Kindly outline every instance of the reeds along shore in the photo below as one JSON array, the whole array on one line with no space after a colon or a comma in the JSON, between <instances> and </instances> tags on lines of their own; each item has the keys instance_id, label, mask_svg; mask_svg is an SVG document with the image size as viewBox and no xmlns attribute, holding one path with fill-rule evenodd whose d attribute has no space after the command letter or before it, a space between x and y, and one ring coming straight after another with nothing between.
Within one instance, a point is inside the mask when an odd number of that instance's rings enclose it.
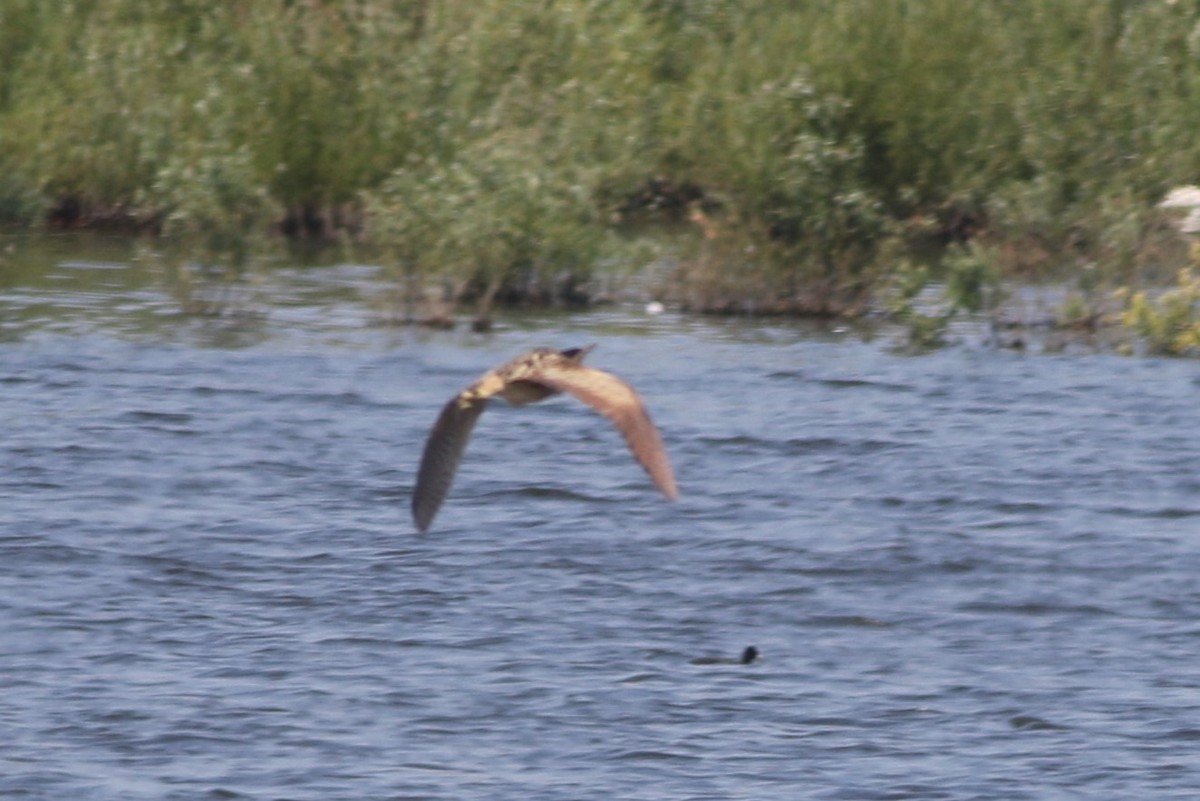
<instances>
[{"instance_id":1,"label":"reeds along shore","mask_svg":"<svg viewBox=\"0 0 1200 801\"><path fill-rule=\"evenodd\" d=\"M704 1L316 0L249 3L10 0L0 5L0 217L12 223L66 226L117 224L158 232L225 259L243 257L246 238L272 231L319 239L342 235L374 247L409 283L436 276L482 303L549 296L617 263L633 232L675 231L673 288L682 304L709 309L852 314L914 262L950 245L969 248L1003 278L1082 275L1111 287L1172 275L1188 262L1186 245L1156 206L1171 187L1200 181L1200 3L1193 1L1035 0L1018 3L953 0Z\"/></svg>"}]
</instances>

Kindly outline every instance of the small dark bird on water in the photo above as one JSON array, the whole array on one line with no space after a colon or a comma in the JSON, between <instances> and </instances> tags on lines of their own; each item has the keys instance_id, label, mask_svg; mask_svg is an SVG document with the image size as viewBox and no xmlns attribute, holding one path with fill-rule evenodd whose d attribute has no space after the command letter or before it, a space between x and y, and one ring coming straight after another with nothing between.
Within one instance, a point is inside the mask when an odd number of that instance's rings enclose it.
<instances>
[{"instance_id":1,"label":"small dark bird on water","mask_svg":"<svg viewBox=\"0 0 1200 801\"><path fill-rule=\"evenodd\" d=\"M755 646L748 646L742 652L741 656L737 659L718 657L701 657L691 660L691 664L698 665L748 665L759 659L760 653Z\"/></svg>"},{"instance_id":2,"label":"small dark bird on water","mask_svg":"<svg viewBox=\"0 0 1200 801\"><path fill-rule=\"evenodd\" d=\"M678 492L672 469L661 439L640 398L630 385L610 373L583 366L581 361L592 350L591 346L560 351L546 348L535 349L489 371L447 403L433 427L425 445L412 501L412 513L418 531L426 532L447 495L474 425L492 397L498 395L514 405L525 405L565 392L579 399L609 419L623 435L633 455L668 500L676 500Z\"/></svg>"}]
</instances>

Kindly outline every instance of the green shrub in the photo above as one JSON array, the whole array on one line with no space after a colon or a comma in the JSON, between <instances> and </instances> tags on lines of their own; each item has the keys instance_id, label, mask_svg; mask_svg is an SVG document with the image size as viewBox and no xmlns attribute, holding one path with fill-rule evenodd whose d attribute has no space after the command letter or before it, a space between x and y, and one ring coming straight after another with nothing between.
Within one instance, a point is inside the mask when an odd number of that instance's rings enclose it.
<instances>
[{"instance_id":1,"label":"green shrub","mask_svg":"<svg viewBox=\"0 0 1200 801\"><path fill-rule=\"evenodd\" d=\"M831 313L860 311L873 288L886 285L904 250L985 242L991 263L1009 275L1070 273L1093 264L1111 285L1145 277L1176 260L1151 209L1167 188L1200 174L1200 8L1194 3L1044 0L1016 3L952 0L753 0L746 2L539 0L339 0L251 3L11 0L0 5L0 216L11 221L46 213L56 224L120 220L182 232L218 251L214 230L243 234L254 226L325 238L344 230L384 243L423 277L445 270L452 283L529 286L559 274L586 276L621 225L676 227L698 208L722 234L718 240L701 231L681 252L688 287L706 307Z\"/></svg>"},{"instance_id":2,"label":"green shrub","mask_svg":"<svg viewBox=\"0 0 1200 801\"><path fill-rule=\"evenodd\" d=\"M1175 287L1153 298L1145 291L1122 291L1119 296L1126 299L1126 306L1120 317L1120 322L1142 339L1152 353L1167 355L1200 355L1200 277L1192 267L1179 270ZM1200 251L1194 255L1200 262Z\"/></svg>"},{"instance_id":3,"label":"green shrub","mask_svg":"<svg viewBox=\"0 0 1200 801\"><path fill-rule=\"evenodd\" d=\"M892 275L885 296L884 309L903 327L909 349L922 351L944 345L946 332L952 321L965 315L989 314L995 310L1003 296L995 252L976 244L949 248L936 271L928 265L902 260Z\"/></svg>"},{"instance_id":4,"label":"green shrub","mask_svg":"<svg viewBox=\"0 0 1200 801\"><path fill-rule=\"evenodd\" d=\"M453 300L471 296L481 297L484 315L496 295L517 302L539 299L554 302L571 302L573 288L587 281L605 249L606 231L599 221L586 175L565 164L546 164L536 131L520 135L513 131L482 140L463 150L453 162L417 161L396 173L366 198L374 244L387 254L410 291L417 291L434 279L451 280Z\"/></svg>"}]
</instances>

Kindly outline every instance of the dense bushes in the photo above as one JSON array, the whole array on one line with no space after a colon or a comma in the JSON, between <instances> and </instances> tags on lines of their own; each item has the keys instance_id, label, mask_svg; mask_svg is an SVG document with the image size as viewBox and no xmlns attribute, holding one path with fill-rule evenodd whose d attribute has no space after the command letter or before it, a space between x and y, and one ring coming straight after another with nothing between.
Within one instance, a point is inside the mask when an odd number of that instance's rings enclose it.
<instances>
[{"instance_id":1,"label":"dense bushes","mask_svg":"<svg viewBox=\"0 0 1200 801\"><path fill-rule=\"evenodd\" d=\"M670 223L695 231L692 246L678 249L677 298L703 308L841 312L855 309L908 252L978 239L1006 274L1040 275L1095 264L1112 284L1175 270L1179 255L1153 207L1169 187L1200 180L1200 7L1196 0L1032 0L1016 3L952 0L750 0L741 4L706 0L477 0L278 0L250 3L9 0L0 6L0 217L65 225L114 222L162 231L203 248L213 258L237 258L243 237L271 230L324 239L342 233L380 248L410 280L437 275L484 296L580 283L627 230Z\"/></svg>"}]
</instances>

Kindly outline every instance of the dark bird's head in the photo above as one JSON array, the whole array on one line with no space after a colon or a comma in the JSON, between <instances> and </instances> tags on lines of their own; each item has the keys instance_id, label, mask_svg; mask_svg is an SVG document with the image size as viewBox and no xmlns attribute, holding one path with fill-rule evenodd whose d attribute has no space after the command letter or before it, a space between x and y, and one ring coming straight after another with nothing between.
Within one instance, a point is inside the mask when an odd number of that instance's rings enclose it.
<instances>
[{"instance_id":1,"label":"dark bird's head","mask_svg":"<svg viewBox=\"0 0 1200 801\"><path fill-rule=\"evenodd\" d=\"M757 660L759 656L759 652L757 648L753 646L748 646L743 651L740 660L742 664L747 665L752 663Z\"/></svg>"},{"instance_id":2,"label":"dark bird's head","mask_svg":"<svg viewBox=\"0 0 1200 801\"><path fill-rule=\"evenodd\" d=\"M588 353L595 348L595 344L591 344L580 348L571 348L560 351L560 355L579 364L586 357Z\"/></svg>"}]
</instances>

